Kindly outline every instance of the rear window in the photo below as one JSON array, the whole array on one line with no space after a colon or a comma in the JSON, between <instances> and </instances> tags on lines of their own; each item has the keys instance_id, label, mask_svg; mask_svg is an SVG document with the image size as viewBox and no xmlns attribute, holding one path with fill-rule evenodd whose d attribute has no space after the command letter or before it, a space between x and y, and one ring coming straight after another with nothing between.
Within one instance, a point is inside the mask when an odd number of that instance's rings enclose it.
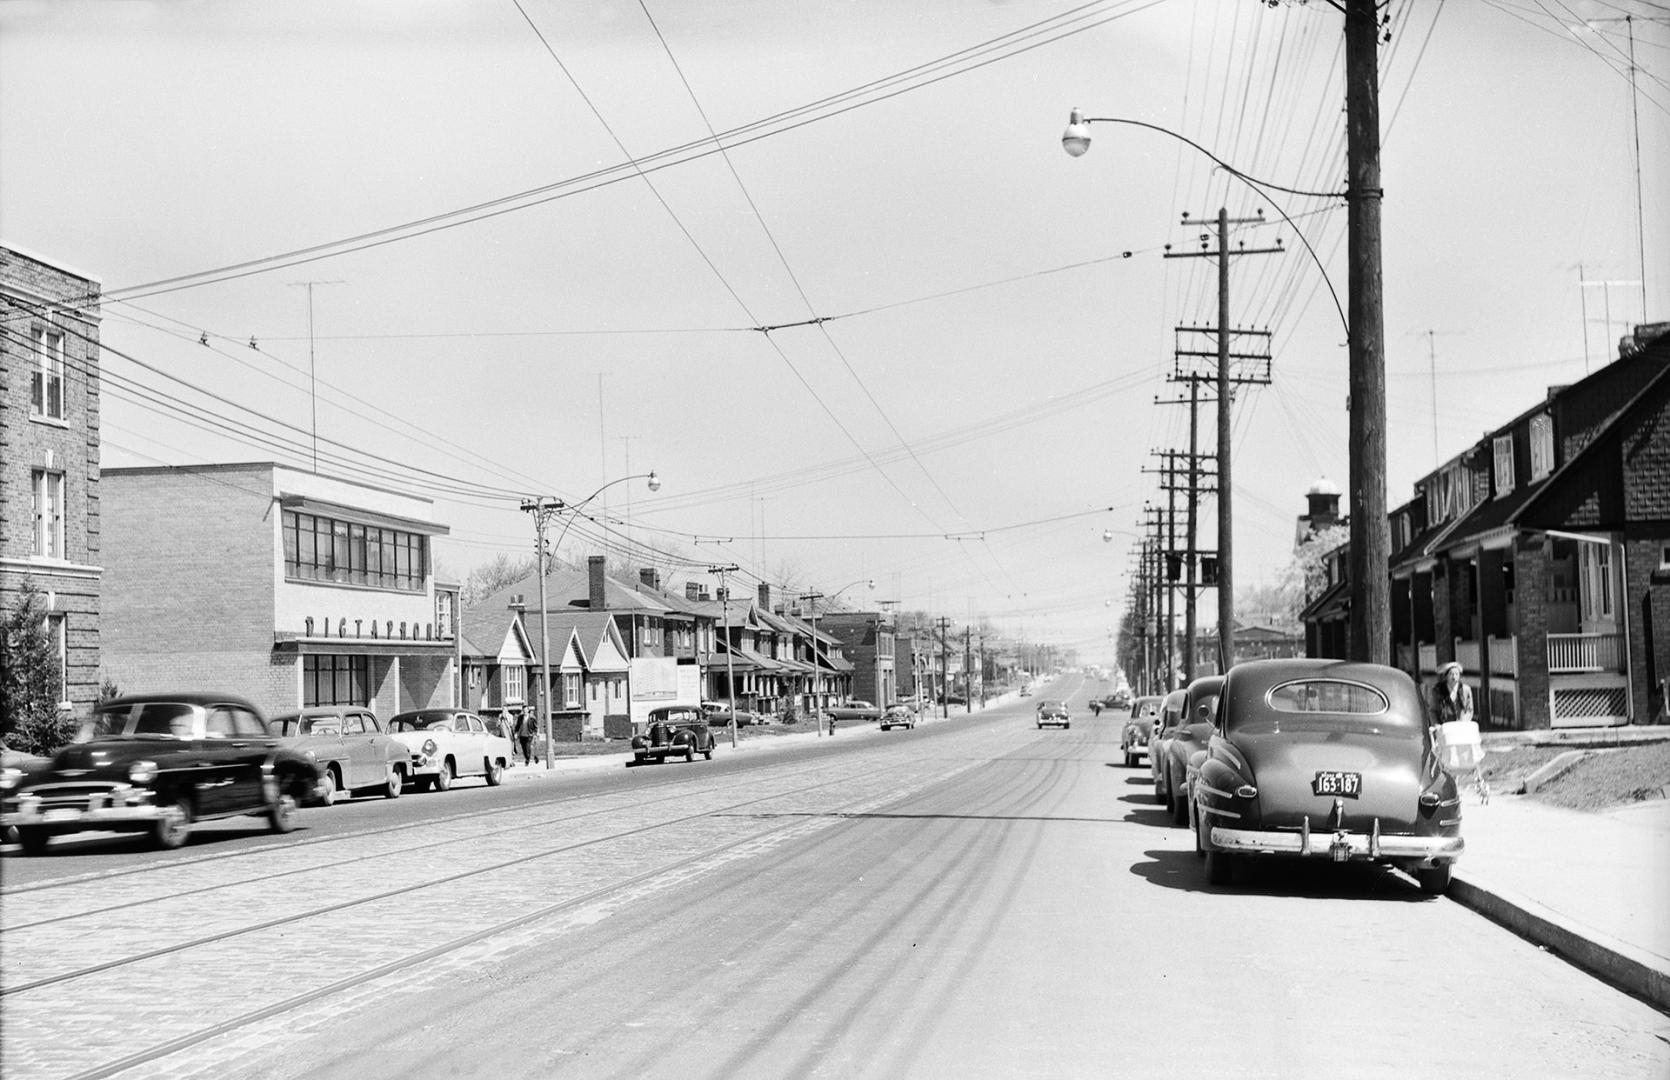
<instances>
[{"instance_id":1,"label":"rear window","mask_svg":"<svg viewBox=\"0 0 1670 1080\"><path fill-rule=\"evenodd\" d=\"M1268 692L1266 699L1270 708L1278 712L1299 713L1321 713L1355 715L1380 715L1389 711L1390 702L1381 691L1364 684L1330 680L1302 680L1277 686Z\"/></svg>"}]
</instances>

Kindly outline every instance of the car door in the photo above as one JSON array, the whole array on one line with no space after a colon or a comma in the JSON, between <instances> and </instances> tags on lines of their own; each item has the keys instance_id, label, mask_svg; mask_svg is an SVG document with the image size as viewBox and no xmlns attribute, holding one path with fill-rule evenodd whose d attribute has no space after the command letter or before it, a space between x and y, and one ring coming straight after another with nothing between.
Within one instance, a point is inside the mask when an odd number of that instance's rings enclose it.
<instances>
[{"instance_id":1,"label":"car door","mask_svg":"<svg viewBox=\"0 0 1670 1080\"><path fill-rule=\"evenodd\" d=\"M386 776L381 749L373 741L376 734L374 719L369 713L359 710L348 710L342 716L343 748L346 759L345 785L351 790L381 783Z\"/></svg>"},{"instance_id":2,"label":"car door","mask_svg":"<svg viewBox=\"0 0 1670 1080\"><path fill-rule=\"evenodd\" d=\"M484 725L479 717L472 714L457 714L457 728L460 739L460 747L457 760L458 770L461 775L476 775L484 772L484 763L487 756L488 736Z\"/></svg>"}]
</instances>

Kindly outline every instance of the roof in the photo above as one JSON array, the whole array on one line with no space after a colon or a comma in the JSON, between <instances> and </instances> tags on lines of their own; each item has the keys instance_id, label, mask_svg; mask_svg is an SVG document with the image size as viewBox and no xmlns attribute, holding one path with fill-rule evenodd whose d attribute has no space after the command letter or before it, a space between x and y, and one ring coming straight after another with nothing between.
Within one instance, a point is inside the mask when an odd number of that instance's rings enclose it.
<instances>
[{"instance_id":1,"label":"roof","mask_svg":"<svg viewBox=\"0 0 1670 1080\"><path fill-rule=\"evenodd\" d=\"M546 602L547 610L553 613L565 609L590 610L590 586L589 571L565 569L550 569L545 576ZM604 580L604 596L606 611L622 613L664 614L671 610L659 600L607 576ZM538 612L540 582L537 574L531 574L481 601L481 605L508 607L513 597L521 594L530 613Z\"/></svg>"},{"instance_id":2,"label":"roof","mask_svg":"<svg viewBox=\"0 0 1670 1080\"><path fill-rule=\"evenodd\" d=\"M1331 586L1303 609L1300 614L1301 621L1309 623L1344 618L1347 614L1349 595L1349 582L1341 581Z\"/></svg>"}]
</instances>

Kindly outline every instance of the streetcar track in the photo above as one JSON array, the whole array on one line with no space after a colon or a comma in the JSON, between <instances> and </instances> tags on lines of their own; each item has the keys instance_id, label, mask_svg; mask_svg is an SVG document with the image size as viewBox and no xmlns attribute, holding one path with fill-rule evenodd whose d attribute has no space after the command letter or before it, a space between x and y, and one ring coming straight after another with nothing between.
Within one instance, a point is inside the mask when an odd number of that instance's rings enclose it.
<instances>
[{"instance_id":1,"label":"streetcar track","mask_svg":"<svg viewBox=\"0 0 1670 1080\"><path fill-rule=\"evenodd\" d=\"M725 816L739 808L797 795L851 780L853 776L841 776L822 782L742 801L714 810L707 810L541 851L485 866L248 925L16 985L0 987L0 998L11 998L26 992L258 932L495 872L555 855L559 855L708 817ZM908 766L900 764L887 772L900 771Z\"/></svg>"}]
</instances>

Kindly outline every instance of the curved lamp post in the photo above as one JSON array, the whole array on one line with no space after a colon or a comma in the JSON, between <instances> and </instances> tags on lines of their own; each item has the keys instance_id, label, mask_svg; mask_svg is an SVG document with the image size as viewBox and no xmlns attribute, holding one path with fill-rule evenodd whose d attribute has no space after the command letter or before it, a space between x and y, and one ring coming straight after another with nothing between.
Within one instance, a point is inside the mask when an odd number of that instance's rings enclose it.
<instances>
[{"instance_id":1,"label":"curved lamp post","mask_svg":"<svg viewBox=\"0 0 1670 1080\"><path fill-rule=\"evenodd\" d=\"M554 768L551 693L551 668L548 647L548 624L546 583L547 563L551 553L558 548L580 510L609 487L636 479L647 479L647 485L652 492L659 490L662 482L654 470L644 474L635 474L615 479L602 485L583 499L571 504L552 497L524 498L519 508L534 515L539 594L542 663L541 728L545 743L545 763L547 770ZM555 544L547 550L546 531L552 518L565 510L570 514Z\"/></svg>"},{"instance_id":2,"label":"curved lamp post","mask_svg":"<svg viewBox=\"0 0 1670 1080\"><path fill-rule=\"evenodd\" d=\"M817 704L818 695L817 684L819 678L817 640L817 616L816 601L820 599L834 599L849 589L862 584L874 591L876 584L874 579L859 579L828 594L820 593L815 591L799 594L798 599L809 604L810 610L810 623L812 630L813 691L814 707L819 736L823 732L822 709ZM833 734L833 721L831 721L831 734Z\"/></svg>"}]
</instances>

